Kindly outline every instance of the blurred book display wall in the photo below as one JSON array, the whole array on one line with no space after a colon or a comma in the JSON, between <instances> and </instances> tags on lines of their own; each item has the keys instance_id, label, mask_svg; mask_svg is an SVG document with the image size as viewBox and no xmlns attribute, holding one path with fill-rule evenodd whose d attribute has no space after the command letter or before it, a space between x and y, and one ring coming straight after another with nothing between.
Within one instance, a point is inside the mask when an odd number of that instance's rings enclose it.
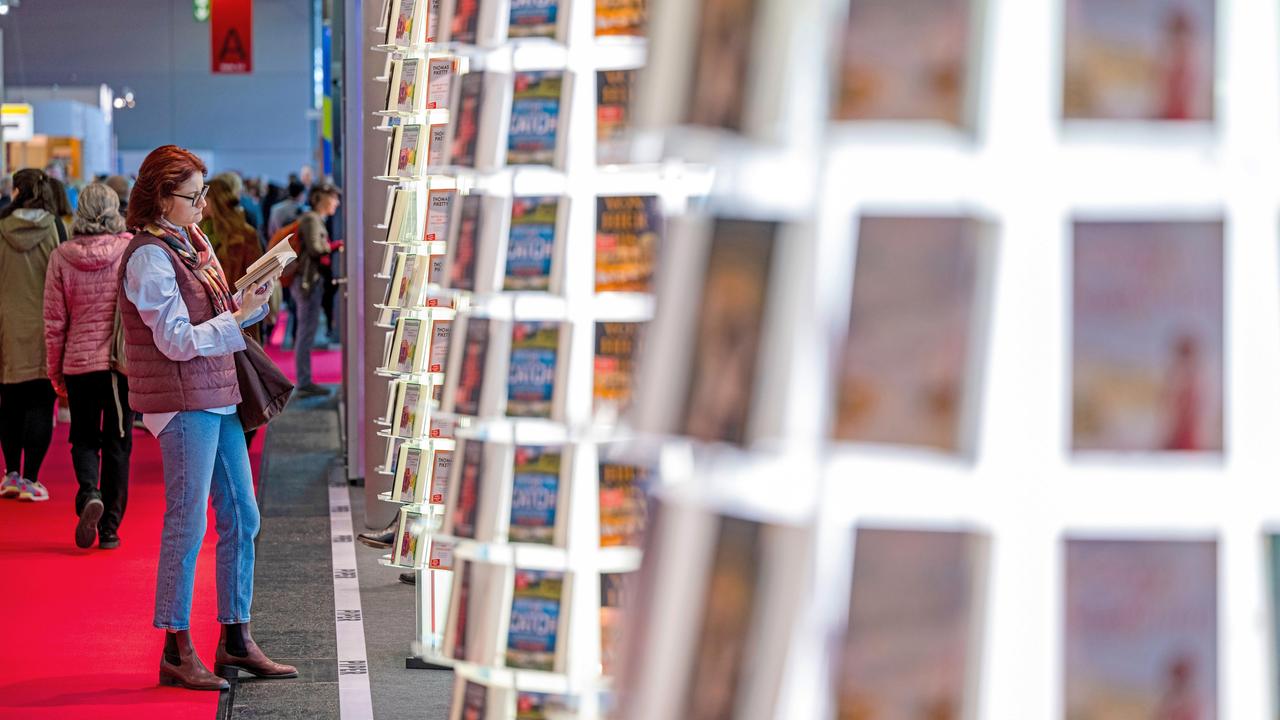
<instances>
[{"instance_id":1,"label":"blurred book display wall","mask_svg":"<svg viewBox=\"0 0 1280 720\"><path fill-rule=\"evenodd\" d=\"M706 165L714 175L707 199L669 222L656 273L657 302L642 354L631 427L664 440L663 489L654 499L615 707L620 718L1019 718L1200 720L1280 717L1276 620L1280 492L1275 487L1280 399L1280 3L1196 0L650 0L650 59L638 85L636 158Z\"/></svg>"}]
</instances>

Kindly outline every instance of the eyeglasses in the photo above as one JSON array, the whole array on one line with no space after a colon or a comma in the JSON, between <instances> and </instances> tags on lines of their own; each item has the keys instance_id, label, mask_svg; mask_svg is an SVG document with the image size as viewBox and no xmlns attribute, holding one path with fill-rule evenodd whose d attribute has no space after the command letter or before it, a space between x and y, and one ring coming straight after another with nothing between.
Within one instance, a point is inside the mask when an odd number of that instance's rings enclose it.
<instances>
[{"instance_id":1,"label":"eyeglasses","mask_svg":"<svg viewBox=\"0 0 1280 720\"><path fill-rule=\"evenodd\" d=\"M176 193L170 193L174 196L190 200L193 208L198 206L201 200L204 200L209 190L209 185L203 186L199 192L194 195L187 195Z\"/></svg>"}]
</instances>

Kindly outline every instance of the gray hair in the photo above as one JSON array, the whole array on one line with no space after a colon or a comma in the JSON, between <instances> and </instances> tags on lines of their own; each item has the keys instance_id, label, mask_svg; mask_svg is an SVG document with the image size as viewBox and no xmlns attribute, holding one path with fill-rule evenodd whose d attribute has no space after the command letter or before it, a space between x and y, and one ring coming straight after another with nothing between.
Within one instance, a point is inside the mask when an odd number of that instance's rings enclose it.
<instances>
[{"instance_id":1,"label":"gray hair","mask_svg":"<svg viewBox=\"0 0 1280 720\"><path fill-rule=\"evenodd\" d=\"M72 235L92 235L119 234L125 230L125 223L119 212L119 197L113 189L102 183L96 182L86 186L80 193L78 204L72 227Z\"/></svg>"}]
</instances>

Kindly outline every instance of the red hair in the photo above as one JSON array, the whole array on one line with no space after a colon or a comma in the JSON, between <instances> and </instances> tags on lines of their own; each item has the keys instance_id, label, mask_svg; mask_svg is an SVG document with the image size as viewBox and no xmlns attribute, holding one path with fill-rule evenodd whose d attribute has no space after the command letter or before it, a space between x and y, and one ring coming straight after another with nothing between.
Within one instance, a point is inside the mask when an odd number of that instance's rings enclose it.
<instances>
[{"instance_id":1,"label":"red hair","mask_svg":"<svg viewBox=\"0 0 1280 720\"><path fill-rule=\"evenodd\" d=\"M205 164L192 152L174 145L165 145L155 149L144 159L129 197L126 222L130 229L139 230L163 217L163 201L188 178L194 174L204 175L208 172Z\"/></svg>"}]
</instances>

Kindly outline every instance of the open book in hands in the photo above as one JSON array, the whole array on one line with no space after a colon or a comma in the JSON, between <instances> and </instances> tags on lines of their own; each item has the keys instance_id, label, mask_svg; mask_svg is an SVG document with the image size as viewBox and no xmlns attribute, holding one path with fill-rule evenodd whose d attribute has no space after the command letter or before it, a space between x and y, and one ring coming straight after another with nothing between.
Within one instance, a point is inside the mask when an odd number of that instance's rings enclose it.
<instances>
[{"instance_id":1,"label":"open book in hands","mask_svg":"<svg viewBox=\"0 0 1280 720\"><path fill-rule=\"evenodd\" d=\"M291 243L292 233L281 241L272 246L264 255L248 267L244 275L234 283L237 292L241 292L250 287L257 285L270 278L277 276L298 257L292 248Z\"/></svg>"}]
</instances>

